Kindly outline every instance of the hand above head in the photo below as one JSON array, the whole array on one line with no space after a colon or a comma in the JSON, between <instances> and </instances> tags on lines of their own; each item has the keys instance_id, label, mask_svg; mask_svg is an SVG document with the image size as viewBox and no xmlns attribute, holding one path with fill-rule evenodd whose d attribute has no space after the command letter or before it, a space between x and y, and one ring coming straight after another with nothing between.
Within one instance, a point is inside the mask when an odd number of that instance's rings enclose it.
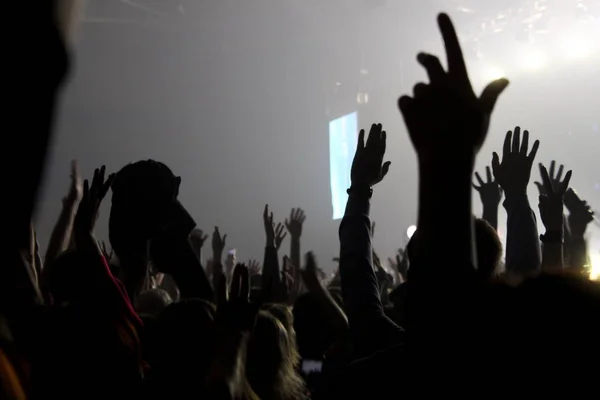
<instances>
[{"instance_id":1,"label":"hand above head","mask_svg":"<svg viewBox=\"0 0 600 400\"><path fill-rule=\"evenodd\" d=\"M85 180L83 184L83 194L75 219L74 225L76 234L84 234L93 233L99 210L102 201L106 195L111 185L114 178L114 173L105 178L106 169L103 165L100 169L96 169L90 187L88 180Z\"/></svg>"},{"instance_id":2,"label":"hand above head","mask_svg":"<svg viewBox=\"0 0 600 400\"><path fill-rule=\"evenodd\" d=\"M473 184L473 188L480 194L481 200L484 205L495 206L497 207L500 203L503 195L502 189L496 180L493 179L492 174L491 168L488 166L486 166L486 181L483 180L478 172L475 172L475 177L479 185Z\"/></svg>"},{"instance_id":3,"label":"hand above head","mask_svg":"<svg viewBox=\"0 0 600 400\"><path fill-rule=\"evenodd\" d=\"M217 317L216 322L218 327L230 329L240 332L252 332L255 322L258 308L253 305L249 302L250 286L250 278L248 268L243 264L237 264L234 269L231 284L228 291L227 283L225 277L220 278L217 290Z\"/></svg>"},{"instance_id":4,"label":"hand above head","mask_svg":"<svg viewBox=\"0 0 600 400\"><path fill-rule=\"evenodd\" d=\"M556 172L556 161L551 161L551 162L548 176L553 186L557 187L560 183L563 176L564 169L564 165L560 165ZM538 189L540 195L546 194L544 185L543 181L541 182L536 181L534 183Z\"/></svg>"},{"instance_id":5,"label":"hand above head","mask_svg":"<svg viewBox=\"0 0 600 400\"><path fill-rule=\"evenodd\" d=\"M222 262L222 257L226 244L226 240L227 236L226 234L222 236L221 235L218 227L215 227L212 237L212 245L213 257L214 263L219 264Z\"/></svg>"},{"instance_id":6,"label":"hand above head","mask_svg":"<svg viewBox=\"0 0 600 400\"><path fill-rule=\"evenodd\" d=\"M571 237L575 237L581 239L584 237L587 227L594 219L594 213L586 201L580 199L578 195L572 189L568 189L564 197L564 202L565 206L569 211L568 221Z\"/></svg>"},{"instance_id":7,"label":"hand above head","mask_svg":"<svg viewBox=\"0 0 600 400\"><path fill-rule=\"evenodd\" d=\"M293 208L290 213L290 217L285 219L285 226L287 230L291 235L292 239L299 238L302 234L303 224L306 218L305 214L303 210L299 208Z\"/></svg>"},{"instance_id":8,"label":"hand above head","mask_svg":"<svg viewBox=\"0 0 600 400\"><path fill-rule=\"evenodd\" d=\"M452 160L463 163L467 161L472 163L476 154L483 144L486 137L492 112L499 96L510 83L504 78L491 82L484 90L481 96L477 97L472 89L463 55L455 29L448 15L440 14L438 18L438 24L444 40L448 63L448 68L446 72L437 56L420 52L416 60L426 69L430 82L429 84L419 83L414 87L414 97L404 96L399 99L399 107L403 115L411 140L421 162L427 162L433 160Z\"/></svg>"},{"instance_id":9,"label":"hand above head","mask_svg":"<svg viewBox=\"0 0 600 400\"><path fill-rule=\"evenodd\" d=\"M204 234L203 230L199 229L200 228L196 228L194 229L193 229L190 235L190 241L193 247L199 249L201 249L208 238L208 234Z\"/></svg>"},{"instance_id":10,"label":"hand above head","mask_svg":"<svg viewBox=\"0 0 600 400\"><path fill-rule=\"evenodd\" d=\"M547 231L563 231L563 207L564 195L569 187L572 171L568 171L563 181L559 181L553 182L550 177L546 168L541 164L539 164L543 185L544 194L539 195L539 204L540 216Z\"/></svg>"},{"instance_id":11,"label":"hand above head","mask_svg":"<svg viewBox=\"0 0 600 400\"><path fill-rule=\"evenodd\" d=\"M283 241L287 235L287 232L284 232L285 226L281 223L276 223L278 224L274 227L275 237L275 247L278 251L279 250L283 242Z\"/></svg>"},{"instance_id":12,"label":"hand above head","mask_svg":"<svg viewBox=\"0 0 600 400\"><path fill-rule=\"evenodd\" d=\"M526 196L527 190L531 175L531 171L539 146L539 140L535 141L529 154L529 132L525 129L521 142L521 131L520 127L516 127L514 131L509 131L506 135L503 150L502 162L500 160L498 154L494 152L493 155L492 165L495 178L504 191L507 198Z\"/></svg>"},{"instance_id":13,"label":"hand above head","mask_svg":"<svg viewBox=\"0 0 600 400\"><path fill-rule=\"evenodd\" d=\"M71 183L70 187L69 192L64 202L68 204L78 204L83 196L83 183L79 169L79 165L77 160L72 160L71 167Z\"/></svg>"},{"instance_id":14,"label":"hand above head","mask_svg":"<svg viewBox=\"0 0 600 400\"><path fill-rule=\"evenodd\" d=\"M261 273L261 267L259 262L255 260L249 260L247 266L248 264L248 268L250 276L250 277L254 276L262 274Z\"/></svg>"},{"instance_id":15,"label":"hand above head","mask_svg":"<svg viewBox=\"0 0 600 400\"><path fill-rule=\"evenodd\" d=\"M373 124L370 131L366 144L364 139L365 131L361 130L359 134L358 143L351 170L351 179L353 187L364 187L369 188L382 181L388 172L391 162L383 162L386 149L386 132L382 130L382 124Z\"/></svg>"},{"instance_id":16,"label":"hand above head","mask_svg":"<svg viewBox=\"0 0 600 400\"><path fill-rule=\"evenodd\" d=\"M266 247L274 247L278 250L283 240L288 233L283 233L284 227L280 222L275 226L274 220L273 213L269 211L269 206L265 205L263 216L263 221L266 238Z\"/></svg>"}]
</instances>

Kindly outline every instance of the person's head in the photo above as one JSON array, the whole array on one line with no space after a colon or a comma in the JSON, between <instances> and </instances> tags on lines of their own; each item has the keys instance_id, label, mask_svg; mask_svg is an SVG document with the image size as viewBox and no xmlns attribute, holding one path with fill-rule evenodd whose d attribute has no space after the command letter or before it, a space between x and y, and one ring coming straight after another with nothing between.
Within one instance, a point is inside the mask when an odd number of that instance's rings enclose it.
<instances>
[{"instance_id":1,"label":"person's head","mask_svg":"<svg viewBox=\"0 0 600 400\"><path fill-rule=\"evenodd\" d=\"M154 236L163 228L163 224L172 216L179 191L180 181L165 164L150 159L129 164L122 168L116 175L112 184L112 203L109 221L109 236L111 245L117 255L122 254L127 251L128 242L137 241L143 242Z\"/></svg>"},{"instance_id":2,"label":"person's head","mask_svg":"<svg viewBox=\"0 0 600 400\"><path fill-rule=\"evenodd\" d=\"M137 299L136 310L139 315L148 315L158 317L165 308L172 303L172 299L166 290L156 288L156 289L147 290L141 293L140 294Z\"/></svg>"},{"instance_id":3,"label":"person's head","mask_svg":"<svg viewBox=\"0 0 600 400\"><path fill-rule=\"evenodd\" d=\"M501 273L501 260L503 252L503 247L499 237L495 229L486 221L475 217L474 222L474 238L477 251L477 256L478 268L477 275L483 280L487 280L492 279ZM417 234L415 234L407 244L406 250L410 265L414 256Z\"/></svg>"},{"instance_id":4,"label":"person's head","mask_svg":"<svg viewBox=\"0 0 600 400\"><path fill-rule=\"evenodd\" d=\"M260 399L297 399L303 395L304 384L297 370L300 358L295 349L293 341L283 325L274 315L266 311L260 311L257 317L256 325L248 343L246 366L246 375L251 386Z\"/></svg>"},{"instance_id":5,"label":"person's head","mask_svg":"<svg viewBox=\"0 0 600 400\"><path fill-rule=\"evenodd\" d=\"M173 303L163 310L158 318L157 331L158 348L156 354L159 368L161 372L180 382L186 377L196 375L194 379L203 379L212 360L212 353L214 341L214 330L215 306L207 301L196 299Z\"/></svg>"},{"instance_id":6,"label":"person's head","mask_svg":"<svg viewBox=\"0 0 600 400\"><path fill-rule=\"evenodd\" d=\"M486 221L482 219L476 219L474 226L475 238L477 253L478 268L477 273L482 280L489 280L495 278L500 272L501 260L503 252L503 247L499 237L495 229Z\"/></svg>"},{"instance_id":7,"label":"person's head","mask_svg":"<svg viewBox=\"0 0 600 400\"><path fill-rule=\"evenodd\" d=\"M326 351L333 344L336 339L336 334L329 329L326 324L322 323L324 317L320 300L314 293L309 292L299 296L294 305L293 311L294 323L294 327L298 349L303 359L318 360L323 359Z\"/></svg>"}]
</instances>

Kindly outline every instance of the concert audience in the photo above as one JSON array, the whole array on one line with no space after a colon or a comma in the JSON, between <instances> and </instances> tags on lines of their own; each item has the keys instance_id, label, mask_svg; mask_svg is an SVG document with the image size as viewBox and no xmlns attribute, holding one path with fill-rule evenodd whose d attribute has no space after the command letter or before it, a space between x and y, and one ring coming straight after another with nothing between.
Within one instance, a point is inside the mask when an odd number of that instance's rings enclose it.
<instances>
[{"instance_id":1,"label":"concert audience","mask_svg":"<svg viewBox=\"0 0 600 400\"><path fill-rule=\"evenodd\" d=\"M373 227L369 216L372 197L392 166L385 160L387 135L381 124L373 124L368 133L361 130L352 168L348 202L339 230L339 274L328 283L311 252L300 256L305 213L296 207L284 224L277 225L267 205L262 213L266 240L262 268L237 263L234 256L223 256L227 237L215 227L210 243L210 266L202 266L200 254L207 238L177 198L181 181L165 164L151 160L133 162L112 175L100 166L89 181L82 178L76 161L72 167L72 183L43 259L39 255L31 222L60 92L70 65L63 26L56 23L52 1L23 4L37 27L35 45L8 55L12 78L24 84L16 89L9 120L23 106L29 118L19 118L21 133L13 146L18 173L8 177L10 218L5 221L8 237L2 244L7 259L0 271L0 399L100 398L139 399L191 398L293 400L309 398L372 398L462 395L490 396L515 394L589 396L598 391L600 345L589 346L590 339L600 339L600 286L587 278L586 227L593 221L592 209L569 188L572 172L552 162L549 170L540 163L539 214L546 232L538 236L536 215L526 194L540 142L518 127L507 133L501 156L494 152L485 180L473 170L497 101L510 82L502 78L489 84L480 96L474 94L454 27L446 13L437 17L447 56L447 70L436 56L420 52L417 59L427 72L429 83L416 83L412 96L402 96L397 102L418 158L419 190L418 228L406 249L401 249L389 266L396 269L390 276L373 249ZM111 251L95 239L94 230L100 204L112 192L109 231ZM506 253L497 234L500 203L508 215ZM472 214L472 187L481 195L483 215L480 220ZM290 238L290 253L279 264L286 233ZM43 53L44 68L34 69ZM447 235L444 226L454 226L453 235Z\"/></svg>"}]
</instances>

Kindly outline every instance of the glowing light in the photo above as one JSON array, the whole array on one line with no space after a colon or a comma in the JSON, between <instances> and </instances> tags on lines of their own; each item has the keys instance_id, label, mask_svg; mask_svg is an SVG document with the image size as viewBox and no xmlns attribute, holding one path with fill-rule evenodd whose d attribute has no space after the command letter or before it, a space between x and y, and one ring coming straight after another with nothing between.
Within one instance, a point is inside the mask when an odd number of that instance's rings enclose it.
<instances>
[{"instance_id":1,"label":"glowing light","mask_svg":"<svg viewBox=\"0 0 600 400\"><path fill-rule=\"evenodd\" d=\"M580 59L591 56L593 53L593 47L590 41L584 36L573 35L565 38L562 42L562 51L567 58L572 59Z\"/></svg>"},{"instance_id":2,"label":"glowing light","mask_svg":"<svg viewBox=\"0 0 600 400\"><path fill-rule=\"evenodd\" d=\"M407 236L409 239L413 236L417 229L417 227L413 225L408 228L406 232Z\"/></svg>"},{"instance_id":3,"label":"glowing light","mask_svg":"<svg viewBox=\"0 0 600 400\"><path fill-rule=\"evenodd\" d=\"M524 69L531 70L539 70L546 66L547 62L547 56L543 52L538 49L531 48L521 56L521 62Z\"/></svg>"},{"instance_id":4,"label":"glowing light","mask_svg":"<svg viewBox=\"0 0 600 400\"><path fill-rule=\"evenodd\" d=\"M590 274L589 276L591 280L600 280L600 253L595 253L597 254L591 254L590 257Z\"/></svg>"},{"instance_id":5,"label":"glowing light","mask_svg":"<svg viewBox=\"0 0 600 400\"><path fill-rule=\"evenodd\" d=\"M482 73L483 77L486 81L491 81L506 77L504 70L498 67L487 67L486 69L485 67L483 74Z\"/></svg>"}]
</instances>

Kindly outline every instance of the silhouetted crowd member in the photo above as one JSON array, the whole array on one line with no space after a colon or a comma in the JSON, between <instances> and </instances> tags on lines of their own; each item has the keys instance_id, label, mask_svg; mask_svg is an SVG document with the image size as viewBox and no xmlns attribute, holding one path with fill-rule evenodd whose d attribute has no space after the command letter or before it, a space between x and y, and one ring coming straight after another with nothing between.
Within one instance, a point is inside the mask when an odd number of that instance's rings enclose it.
<instances>
[{"instance_id":1,"label":"silhouetted crowd member","mask_svg":"<svg viewBox=\"0 0 600 400\"><path fill-rule=\"evenodd\" d=\"M339 228L339 272L328 282L310 251L302 261L301 242L305 214L295 207L285 222L277 224L267 205L263 212L265 247L263 263L238 264L234 254L224 255L226 236L216 227L210 239L210 263L201 265L201 250L208 239L178 199L181 180L164 164L151 160L135 162L108 176L104 166L95 170L91 181L81 179L77 163L73 162L71 186L43 259L31 221L62 82L68 71L69 59L65 44L69 12L64 1L47 1L22 4L36 28L8 58L13 79L24 84L28 101L12 104L29 115L18 123L23 132L14 145L19 172L10 178L8 233L3 254L9 256L0 271L0 399L242 399L293 400L309 398L392 398L459 395L483 397L517 395L584 397L598 392L600 346L588 344L600 338L600 287L588 278L585 230L594 217L588 205L569 188L572 172L552 162L549 171L540 164L539 214L546 233L538 235L536 218L526 193L540 141L530 142L529 132L518 127L507 133L501 157L494 152L485 180L477 173L472 184L475 161L487 136L494 105L509 83L505 78L490 83L479 97L473 92L455 29L446 13L437 17L447 56L447 69L435 55L420 53L416 59L426 70L430 82L416 84L412 96L402 96L398 104L418 158L419 180L418 228L406 249L400 250L387 271L372 247L373 227L369 215L374 188L385 179L391 164L385 161L386 133L380 123L359 134L345 213ZM109 192L113 192L109 228L111 251L96 240L94 232L100 204ZM506 253L497 234L499 204L508 212ZM472 186L479 192L484 207L483 218L474 218L471 204ZM281 244L289 233L291 250L280 266ZM453 226L452 236L439 227ZM44 68L33 68L44 58Z\"/></svg>"}]
</instances>

